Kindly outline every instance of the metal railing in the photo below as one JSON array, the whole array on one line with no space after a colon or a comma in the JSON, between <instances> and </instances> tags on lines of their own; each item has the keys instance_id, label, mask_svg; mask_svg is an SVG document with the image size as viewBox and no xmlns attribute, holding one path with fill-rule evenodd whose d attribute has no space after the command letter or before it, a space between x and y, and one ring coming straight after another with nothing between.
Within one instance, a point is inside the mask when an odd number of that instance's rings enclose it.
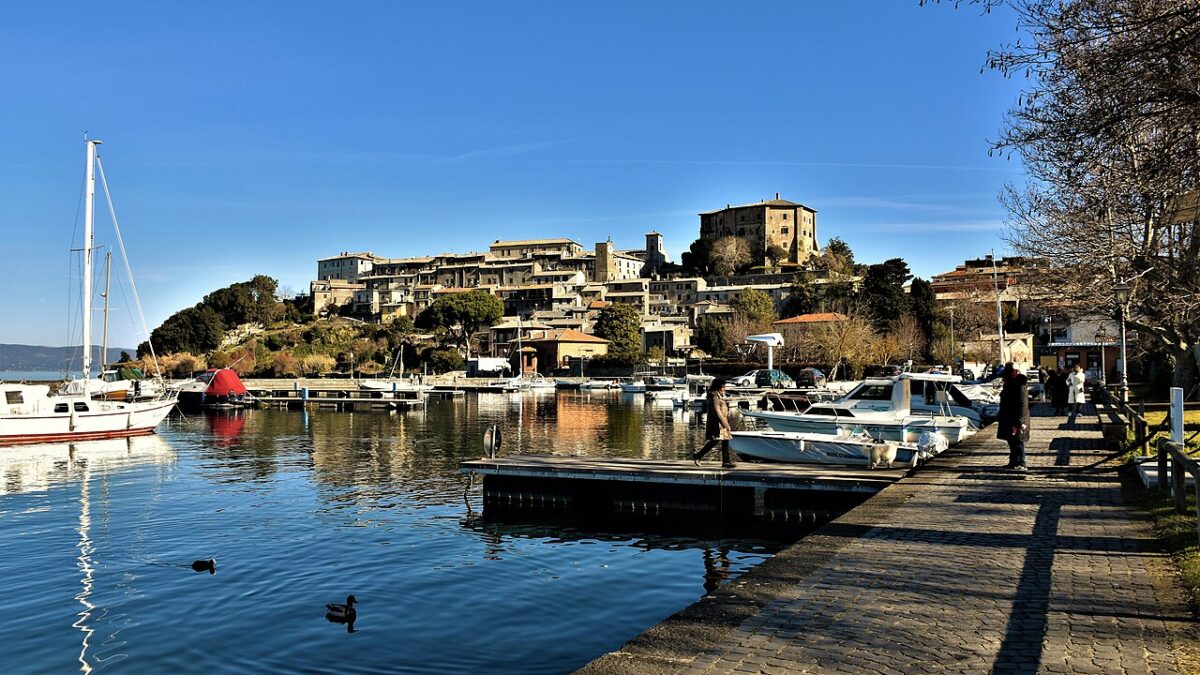
<instances>
[{"instance_id":1,"label":"metal railing","mask_svg":"<svg viewBox=\"0 0 1200 675\"><path fill-rule=\"evenodd\" d=\"M1164 438L1157 442L1158 487L1169 491L1173 498L1174 506L1177 513L1184 514L1188 512L1188 496L1186 486L1186 474L1190 474L1194 479L1195 506L1197 521L1197 535L1200 539L1200 462L1188 455L1184 446Z\"/></svg>"}]
</instances>

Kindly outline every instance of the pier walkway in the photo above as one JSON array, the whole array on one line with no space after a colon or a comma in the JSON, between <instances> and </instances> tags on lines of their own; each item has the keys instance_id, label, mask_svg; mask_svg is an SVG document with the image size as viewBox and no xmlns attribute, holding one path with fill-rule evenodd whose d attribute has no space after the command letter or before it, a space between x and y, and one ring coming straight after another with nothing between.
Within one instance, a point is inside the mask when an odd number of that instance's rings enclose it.
<instances>
[{"instance_id":1,"label":"pier walkway","mask_svg":"<svg viewBox=\"0 0 1200 675\"><path fill-rule=\"evenodd\" d=\"M1195 669L1196 625L1165 557L1157 552L1149 521L1125 502L1117 473L1079 470L1105 455L1094 414L1070 429L1042 404L1035 405L1027 475L998 470L1007 460L1007 446L988 429L730 584L585 667L584 672L786 673L795 672L913 673L925 672L1172 673Z\"/></svg>"}]
</instances>

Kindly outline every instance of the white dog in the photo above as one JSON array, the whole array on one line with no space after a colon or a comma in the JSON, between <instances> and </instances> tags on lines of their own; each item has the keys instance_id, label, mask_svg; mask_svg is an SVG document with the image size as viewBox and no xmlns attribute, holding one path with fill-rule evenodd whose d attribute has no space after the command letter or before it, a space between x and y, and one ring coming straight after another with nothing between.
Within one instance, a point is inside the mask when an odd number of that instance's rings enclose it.
<instances>
[{"instance_id":1,"label":"white dog","mask_svg":"<svg viewBox=\"0 0 1200 675\"><path fill-rule=\"evenodd\" d=\"M867 445L869 456L868 468L879 468L885 466L890 469L896 458L898 448L896 444L877 439Z\"/></svg>"}]
</instances>

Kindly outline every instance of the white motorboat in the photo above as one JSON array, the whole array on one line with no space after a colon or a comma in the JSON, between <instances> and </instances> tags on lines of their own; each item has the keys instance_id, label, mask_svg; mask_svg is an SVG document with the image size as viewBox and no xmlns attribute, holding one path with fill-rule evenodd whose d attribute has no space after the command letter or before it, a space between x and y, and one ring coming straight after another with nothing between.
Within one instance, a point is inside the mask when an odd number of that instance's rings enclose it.
<instances>
[{"instance_id":1,"label":"white motorboat","mask_svg":"<svg viewBox=\"0 0 1200 675\"><path fill-rule=\"evenodd\" d=\"M672 401L677 397L681 397L687 391L686 387L677 387L669 389L659 389L647 390L645 393L646 400L653 401Z\"/></svg>"},{"instance_id":2,"label":"white motorboat","mask_svg":"<svg viewBox=\"0 0 1200 675\"><path fill-rule=\"evenodd\" d=\"M932 432L942 436L951 444L959 443L974 432L964 417L928 413L912 414L910 380L871 379L854 389L854 399L849 396L832 402L815 403L803 412L746 411L745 416L763 420L775 431L780 431L834 435L849 435L852 431L861 430L874 438L905 442L916 442L924 432Z\"/></svg>"},{"instance_id":3,"label":"white motorboat","mask_svg":"<svg viewBox=\"0 0 1200 675\"><path fill-rule=\"evenodd\" d=\"M622 393L633 394L644 394L647 390L647 386L644 380L639 379L628 382L624 382L620 384L620 389Z\"/></svg>"},{"instance_id":4,"label":"white motorboat","mask_svg":"<svg viewBox=\"0 0 1200 675\"><path fill-rule=\"evenodd\" d=\"M838 436L822 434L763 431L733 431L730 448L740 456L775 462L813 464L846 465L870 465L872 458L872 446L878 442L865 434ZM934 456L939 451L938 444L926 436L926 448L917 443L904 443L892 441L896 452L894 462L902 466L914 466Z\"/></svg>"},{"instance_id":5,"label":"white motorboat","mask_svg":"<svg viewBox=\"0 0 1200 675\"><path fill-rule=\"evenodd\" d=\"M966 418L973 429L977 431L991 422L994 417L984 403L974 401L958 387L961 380L960 376L920 373L902 373L897 379L909 379L912 396L911 409L915 412L928 412L936 414L959 416Z\"/></svg>"},{"instance_id":6,"label":"white motorboat","mask_svg":"<svg viewBox=\"0 0 1200 675\"><path fill-rule=\"evenodd\" d=\"M0 443L27 443L111 438L149 434L175 407L175 397L168 395L148 401L112 401L92 400L89 388L92 372L92 349L91 316L94 239L94 204L97 166L103 181L103 169L97 156L98 141L88 139L86 166L81 307L82 311L82 381L81 393L50 396L49 387L42 385L0 384ZM136 299L136 287L130 282Z\"/></svg>"},{"instance_id":7,"label":"white motorboat","mask_svg":"<svg viewBox=\"0 0 1200 675\"><path fill-rule=\"evenodd\" d=\"M579 389L585 391L606 391L612 389L618 388L617 382L610 380L588 379L583 382L579 385Z\"/></svg>"}]
</instances>

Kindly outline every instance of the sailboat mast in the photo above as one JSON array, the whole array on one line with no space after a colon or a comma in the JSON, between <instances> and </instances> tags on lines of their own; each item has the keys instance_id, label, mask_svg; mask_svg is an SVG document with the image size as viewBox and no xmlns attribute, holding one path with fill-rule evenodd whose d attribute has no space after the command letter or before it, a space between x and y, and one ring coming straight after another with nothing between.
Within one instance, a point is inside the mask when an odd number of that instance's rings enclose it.
<instances>
[{"instance_id":1,"label":"sailboat mast","mask_svg":"<svg viewBox=\"0 0 1200 675\"><path fill-rule=\"evenodd\" d=\"M105 289L103 295L103 319L101 359L101 367L102 371L107 368L107 357L109 306L110 280L111 272L111 251L106 252L105 281Z\"/></svg>"},{"instance_id":2,"label":"sailboat mast","mask_svg":"<svg viewBox=\"0 0 1200 675\"><path fill-rule=\"evenodd\" d=\"M91 331L92 269L92 254L94 239L95 168L97 147L101 142L97 140L86 140L87 152L83 249L82 292L81 302L82 312L82 339L83 345L82 374L85 390L91 374L92 356Z\"/></svg>"}]
</instances>

